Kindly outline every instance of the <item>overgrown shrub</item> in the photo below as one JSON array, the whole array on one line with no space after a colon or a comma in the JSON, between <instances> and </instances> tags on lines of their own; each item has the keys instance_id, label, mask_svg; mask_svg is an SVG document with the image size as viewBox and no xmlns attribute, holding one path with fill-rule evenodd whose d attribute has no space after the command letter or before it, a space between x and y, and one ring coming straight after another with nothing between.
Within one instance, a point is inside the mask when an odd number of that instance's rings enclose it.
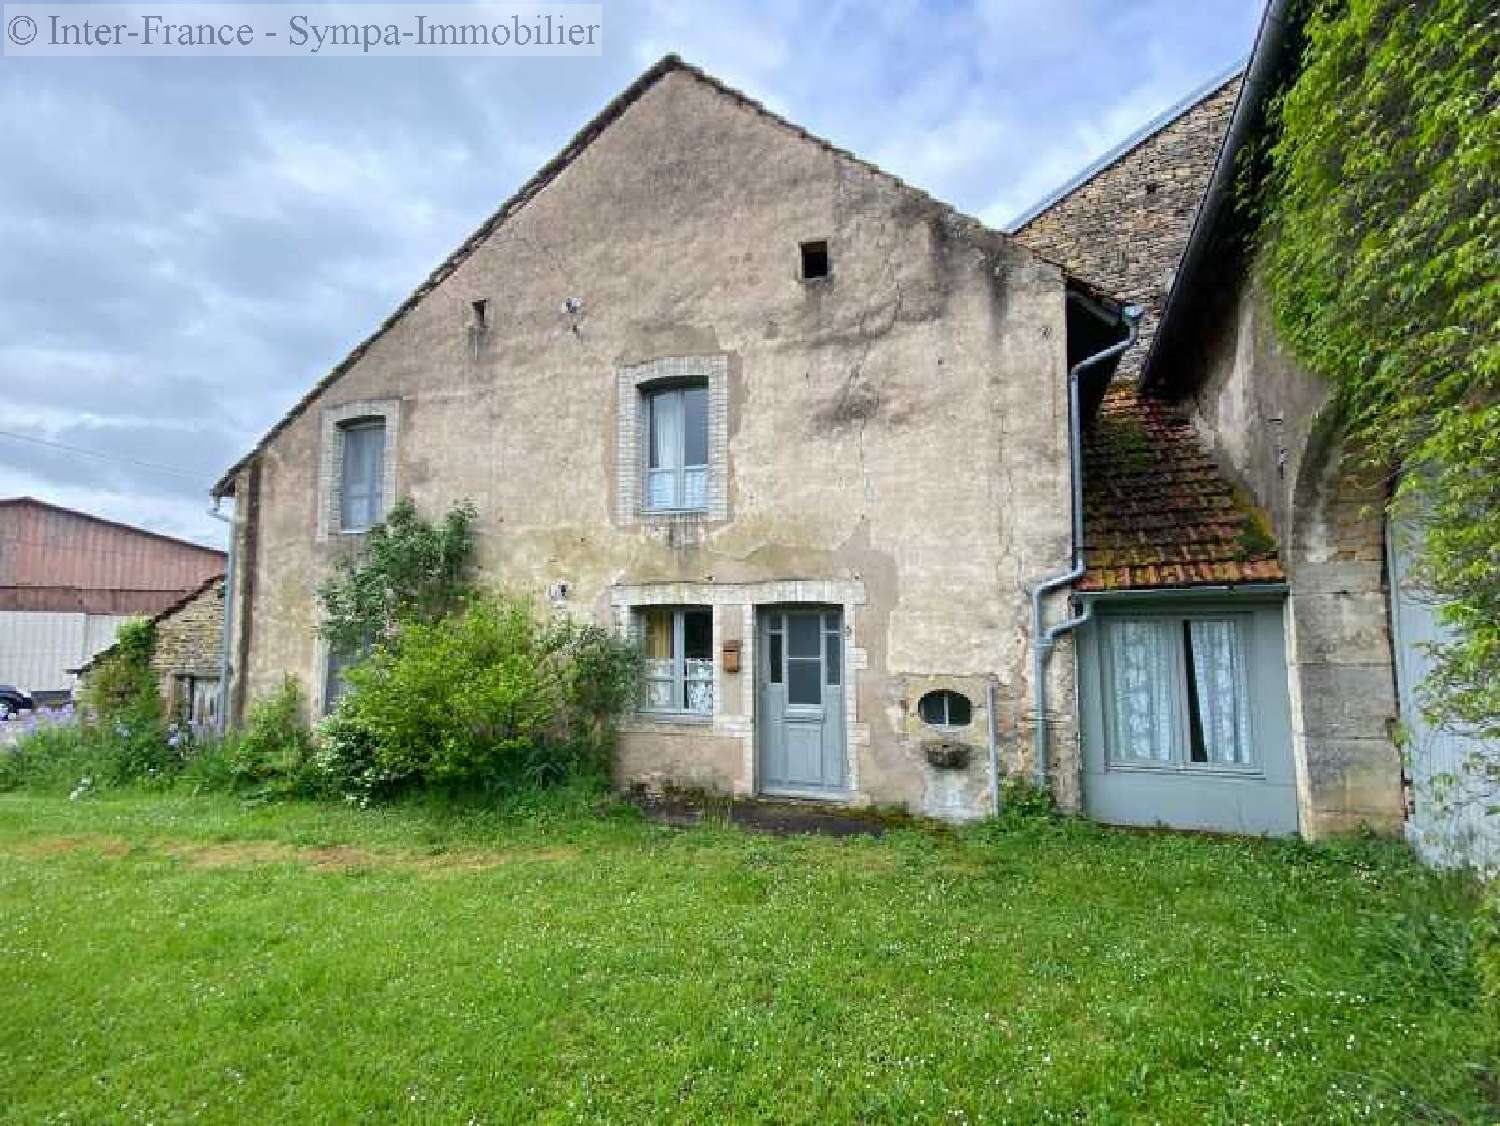
<instances>
[{"instance_id":1,"label":"overgrown shrub","mask_svg":"<svg viewBox=\"0 0 1500 1126\"><path fill-rule=\"evenodd\" d=\"M313 737L304 719L304 698L298 680L287 674L276 691L255 701L242 731L228 735L221 750L228 777L236 789L247 790L264 797L315 797L328 792L318 764ZM211 773L206 765L199 770L206 775Z\"/></svg>"},{"instance_id":2,"label":"overgrown shrub","mask_svg":"<svg viewBox=\"0 0 1500 1126\"><path fill-rule=\"evenodd\" d=\"M1474 959L1491 1060L1500 1060L1500 879L1492 879L1485 891L1480 908L1474 923ZM1492 1074L1491 1081L1500 1081L1500 1074Z\"/></svg>"},{"instance_id":3,"label":"overgrown shrub","mask_svg":"<svg viewBox=\"0 0 1500 1126\"><path fill-rule=\"evenodd\" d=\"M640 672L636 648L604 630L563 620L541 621L527 601L500 595L474 597L458 614L436 622L408 622L347 674L350 688L333 716L321 726L320 766L349 796L365 800L412 786L498 790L553 783L569 776L598 770L604 761L611 718L629 705Z\"/></svg>"},{"instance_id":4,"label":"overgrown shrub","mask_svg":"<svg viewBox=\"0 0 1500 1126\"><path fill-rule=\"evenodd\" d=\"M31 722L9 754L0 755L0 787L69 793L78 798L96 790L128 785L164 787L174 779L192 749L188 729L164 723L157 681L150 664L155 632L148 620L134 619L122 624L113 647L100 658L85 680L80 708L40 715Z\"/></svg>"},{"instance_id":5,"label":"overgrown shrub","mask_svg":"<svg viewBox=\"0 0 1500 1126\"><path fill-rule=\"evenodd\" d=\"M155 641L154 628L147 619L130 619L120 627L114 645L87 675L82 694L80 714L83 738L109 757L109 784L119 784L139 780L157 780L175 773L186 750L180 733L165 726L158 682L150 663Z\"/></svg>"},{"instance_id":6,"label":"overgrown shrub","mask_svg":"<svg viewBox=\"0 0 1500 1126\"><path fill-rule=\"evenodd\" d=\"M468 500L455 504L438 525L421 518L411 498L401 498L384 520L371 529L360 554L339 560L333 574L318 590L323 619L321 633L336 650L354 654L375 640L392 634L399 623L433 623L457 612L472 590L468 579L473 555L475 508Z\"/></svg>"}]
</instances>

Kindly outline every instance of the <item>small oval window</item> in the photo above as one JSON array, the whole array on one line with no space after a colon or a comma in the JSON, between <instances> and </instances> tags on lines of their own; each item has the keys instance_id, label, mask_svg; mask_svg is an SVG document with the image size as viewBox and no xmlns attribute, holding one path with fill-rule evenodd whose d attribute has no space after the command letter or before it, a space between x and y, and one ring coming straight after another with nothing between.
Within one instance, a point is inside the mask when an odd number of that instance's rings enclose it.
<instances>
[{"instance_id":1,"label":"small oval window","mask_svg":"<svg viewBox=\"0 0 1500 1126\"><path fill-rule=\"evenodd\" d=\"M925 723L935 726L948 727L966 726L971 722L972 712L970 700L963 694L949 690L936 690L921 696L918 705L919 715Z\"/></svg>"}]
</instances>

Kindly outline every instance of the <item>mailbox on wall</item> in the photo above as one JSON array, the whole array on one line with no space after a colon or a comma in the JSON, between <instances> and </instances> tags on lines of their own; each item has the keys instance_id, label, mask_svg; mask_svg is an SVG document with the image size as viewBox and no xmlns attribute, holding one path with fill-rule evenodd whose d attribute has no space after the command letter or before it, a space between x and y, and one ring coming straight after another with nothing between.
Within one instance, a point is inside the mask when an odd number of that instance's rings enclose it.
<instances>
[{"instance_id":1,"label":"mailbox on wall","mask_svg":"<svg viewBox=\"0 0 1500 1126\"><path fill-rule=\"evenodd\" d=\"M738 673L740 669L741 640L735 639L729 639L722 642L722 672L727 673Z\"/></svg>"}]
</instances>

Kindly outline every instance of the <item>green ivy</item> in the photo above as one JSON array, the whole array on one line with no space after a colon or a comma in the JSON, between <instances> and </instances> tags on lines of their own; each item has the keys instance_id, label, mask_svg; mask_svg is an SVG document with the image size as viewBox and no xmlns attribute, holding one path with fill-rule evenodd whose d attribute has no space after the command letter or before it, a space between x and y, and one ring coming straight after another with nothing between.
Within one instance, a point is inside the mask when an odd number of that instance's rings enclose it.
<instances>
[{"instance_id":1,"label":"green ivy","mask_svg":"<svg viewBox=\"0 0 1500 1126\"><path fill-rule=\"evenodd\" d=\"M1271 107L1269 148L1259 154L1269 177L1255 194L1263 219L1260 257L1280 333L1307 367L1331 381L1348 435L1374 472L1399 474L1391 506L1421 514L1427 530L1415 574L1442 603L1441 616L1453 639L1434 648L1437 669L1425 688L1429 717L1457 729L1500 736L1500 65L1500 25L1490 0L1324 0L1313 4L1303 29L1301 66Z\"/></svg>"}]
</instances>

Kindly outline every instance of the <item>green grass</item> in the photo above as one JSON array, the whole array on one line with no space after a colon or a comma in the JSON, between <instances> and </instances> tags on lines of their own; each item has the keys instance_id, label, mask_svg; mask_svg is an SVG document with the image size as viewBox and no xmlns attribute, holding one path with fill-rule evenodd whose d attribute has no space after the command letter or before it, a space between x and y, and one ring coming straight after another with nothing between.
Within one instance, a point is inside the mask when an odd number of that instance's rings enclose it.
<instances>
[{"instance_id":1,"label":"green grass","mask_svg":"<svg viewBox=\"0 0 1500 1126\"><path fill-rule=\"evenodd\" d=\"M248 808L229 798L117 796L83 802L0 796L0 1116L9 1121L859 1121L1493 1121L1468 945L1472 889L1422 872L1391 845L1307 846L1120 833L1068 822L952 834L901 829L880 840L775 839L719 828L668 831L615 807L598 814L576 795L484 812L435 806L366 810L296 804Z\"/></svg>"}]
</instances>

